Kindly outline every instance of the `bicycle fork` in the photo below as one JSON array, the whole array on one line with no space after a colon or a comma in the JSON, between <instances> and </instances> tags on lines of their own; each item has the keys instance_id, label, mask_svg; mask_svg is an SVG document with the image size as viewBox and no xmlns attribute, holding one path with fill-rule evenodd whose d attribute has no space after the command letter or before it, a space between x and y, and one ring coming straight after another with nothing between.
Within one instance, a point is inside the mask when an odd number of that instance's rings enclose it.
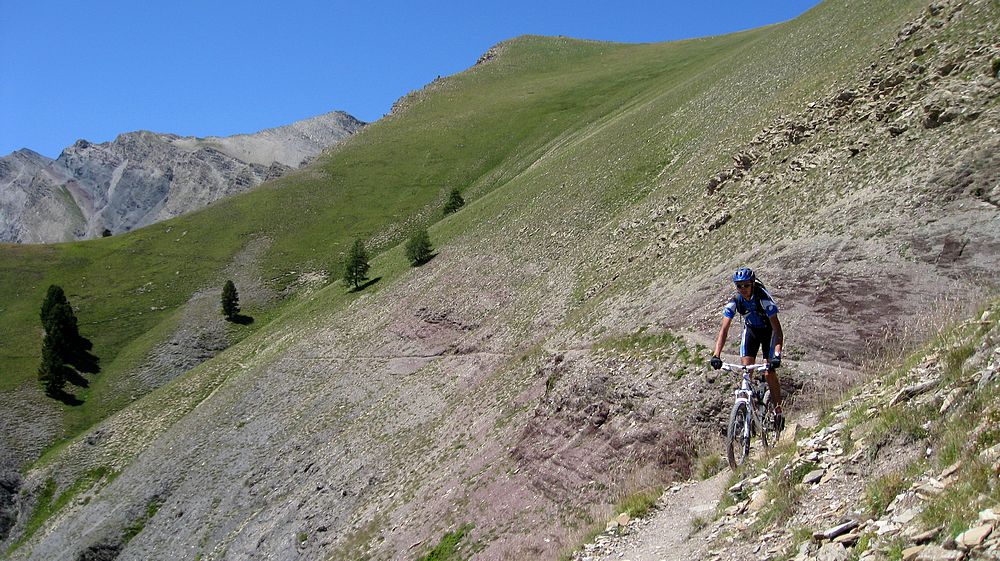
<instances>
[{"instance_id":1,"label":"bicycle fork","mask_svg":"<svg viewBox=\"0 0 1000 561\"><path fill-rule=\"evenodd\" d=\"M753 434L753 425L756 415L756 411L752 402L752 396L750 396L746 390L741 389L736 391L736 398L735 402L737 406L741 404L743 405L747 413L744 418L743 434L742 435L744 439L749 440Z\"/></svg>"}]
</instances>

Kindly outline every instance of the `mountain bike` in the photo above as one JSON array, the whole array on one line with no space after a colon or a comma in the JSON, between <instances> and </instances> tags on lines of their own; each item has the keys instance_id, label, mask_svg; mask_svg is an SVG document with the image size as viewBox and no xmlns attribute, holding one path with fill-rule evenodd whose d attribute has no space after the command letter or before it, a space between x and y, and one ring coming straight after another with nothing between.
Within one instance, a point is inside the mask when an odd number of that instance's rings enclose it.
<instances>
[{"instance_id":1,"label":"mountain bike","mask_svg":"<svg viewBox=\"0 0 1000 561\"><path fill-rule=\"evenodd\" d=\"M775 408L766 382L762 373L768 369L768 364L741 365L728 363L723 363L721 369L741 377L740 386L735 392L735 400L727 427L726 454L729 465L734 470L745 463L750 454L752 437L757 436L765 449L775 444L779 436L775 422Z\"/></svg>"}]
</instances>

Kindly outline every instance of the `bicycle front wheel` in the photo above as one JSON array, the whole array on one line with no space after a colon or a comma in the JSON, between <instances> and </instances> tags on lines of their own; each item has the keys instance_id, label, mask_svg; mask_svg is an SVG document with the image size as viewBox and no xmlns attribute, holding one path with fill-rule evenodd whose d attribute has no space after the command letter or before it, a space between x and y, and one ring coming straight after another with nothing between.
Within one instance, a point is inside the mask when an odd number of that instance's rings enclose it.
<instances>
[{"instance_id":1,"label":"bicycle front wheel","mask_svg":"<svg viewBox=\"0 0 1000 561\"><path fill-rule=\"evenodd\" d=\"M744 464L750 453L750 421L748 408L745 403L737 403L733 407L727 429L726 450L727 459L730 467L734 471Z\"/></svg>"},{"instance_id":2,"label":"bicycle front wheel","mask_svg":"<svg viewBox=\"0 0 1000 561\"><path fill-rule=\"evenodd\" d=\"M761 436L762 443L765 448L773 447L777 444L780 434L777 428L775 406L771 399L770 391L766 392L763 404L763 409L761 413L761 424L759 432Z\"/></svg>"}]
</instances>

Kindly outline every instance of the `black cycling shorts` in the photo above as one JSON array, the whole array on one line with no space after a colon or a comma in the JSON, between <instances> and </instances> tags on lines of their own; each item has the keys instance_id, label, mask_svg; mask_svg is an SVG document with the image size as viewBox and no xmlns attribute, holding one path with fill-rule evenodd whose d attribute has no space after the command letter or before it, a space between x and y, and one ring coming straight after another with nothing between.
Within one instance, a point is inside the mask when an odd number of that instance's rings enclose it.
<instances>
[{"instance_id":1,"label":"black cycling shorts","mask_svg":"<svg viewBox=\"0 0 1000 561\"><path fill-rule=\"evenodd\" d=\"M751 357L755 359L759 351L762 351L764 360L769 360L772 355L772 339L773 331L771 327L763 328L755 328L745 324L742 336L740 348L740 353L741 357Z\"/></svg>"}]
</instances>

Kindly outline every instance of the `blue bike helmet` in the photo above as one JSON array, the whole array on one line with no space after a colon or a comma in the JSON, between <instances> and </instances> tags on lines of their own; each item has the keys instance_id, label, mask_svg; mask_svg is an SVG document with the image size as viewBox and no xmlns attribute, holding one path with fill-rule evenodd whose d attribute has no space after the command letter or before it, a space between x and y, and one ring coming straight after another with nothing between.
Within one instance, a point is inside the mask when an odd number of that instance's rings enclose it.
<instances>
[{"instance_id":1,"label":"blue bike helmet","mask_svg":"<svg viewBox=\"0 0 1000 561\"><path fill-rule=\"evenodd\" d=\"M732 277L732 282L737 283L751 281L755 281L756 277L754 272L751 268L743 267L736 271Z\"/></svg>"}]
</instances>

